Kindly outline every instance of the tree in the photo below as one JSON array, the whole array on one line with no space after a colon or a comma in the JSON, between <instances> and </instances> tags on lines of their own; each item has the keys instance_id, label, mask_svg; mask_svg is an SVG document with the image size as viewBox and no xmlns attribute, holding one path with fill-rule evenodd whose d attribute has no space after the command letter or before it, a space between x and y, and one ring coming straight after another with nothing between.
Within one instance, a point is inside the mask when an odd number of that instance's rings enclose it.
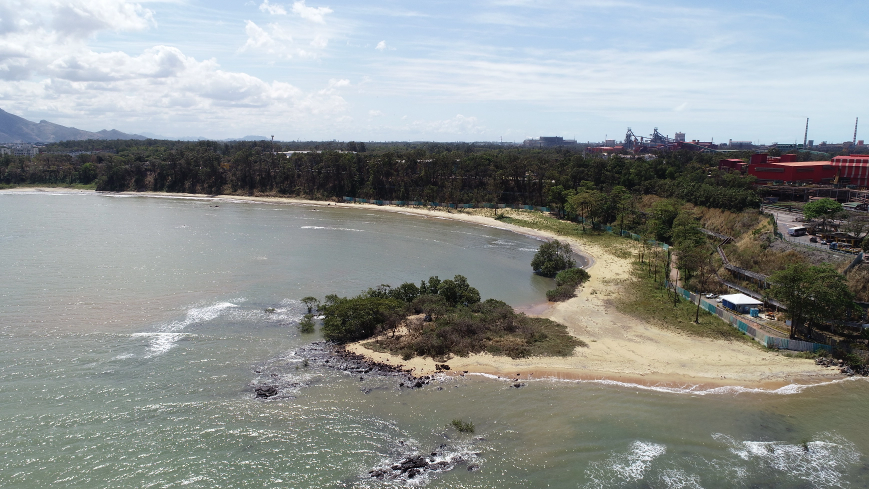
<instances>
[{"instance_id":1,"label":"tree","mask_svg":"<svg viewBox=\"0 0 869 489\"><path fill-rule=\"evenodd\" d=\"M771 275L769 279L771 283L770 296L780 301L786 308L792 322L790 337L794 338L796 334L796 327L804 322L810 327L830 321L843 319L855 308L854 295L849 289L844 277L828 265L815 266L798 263Z\"/></svg>"},{"instance_id":2,"label":"tree","mask_svg":"<svg viewBox=\"0 0 869 489\"><path fill-rule=\"evenodd\" d=\"M340 298L328 305L323 306L324 317L322 330L324 338L330 341L341 342L355 341L373 336L381 326L389 320L394 314L407 308L407 304L397 299L361 296L353 299Z\"/></svg>"},{"instance_id":3,"label":"tree","mask_svg":"<svg viewBox=\"0 0 869 489\"><path fill-rule=\"evenodd\" d=\"M824 198L807 203L804 207L803 210L805 218L810 219L814 219L820 217L822 220L822 229L826 231L827 229L827 220L835 214L840 213L843 209L842 205L838 202L829 198Z\"/></svg>"},{"instance_id":4,"label":"tree","mask_svg":"<svg viewBox=\"0 0 869 489\"><path fill-rule=\"evenodd\" d=\"M677 267L682 274L684 284L693 278L696 278L698 293L708 290L708 282L714 273L716 268L714 263L715 249L707 242L703 242L702 244L686 248L680 248L677 255ZM695 315L695 323L699 323L700 301L698 297L697 308Z\"/></svg>"},{"instance_id":5,"label":"tree","mask_svg":"<svg viewBox=\"0 0 869 489\"><path fill-rule=\"evenodd\" d=\"M707 241L705 235L700 229L700 223L690 211L683 210L679 212L673 222L671 232L672 241L678 249L683 250L699 246Z\"/></svg>"},{"instance_id":6,"label":"tree","mask_svg":"<svg viewBox=\"0 0 869 489\"><path fill-rule=\"evenodd\" d=\"M869 252L869 237L867 237L863 240L862 247L863 251L865 252Z\"/></svg>"},{"instance_id":7,"label":"tree","mask_svg":"<svg viewBox=\"0 0 869 489\"><path fill-rule=\"evenodd\" d=\"M559 271L575 267L575 262L572 258L572 249L568 243L555 240L541 244L532 260L531 265L535 273L547 277L554 277Z\"/></svg>"},{"instance_id":8,"label":"tree","mask_svg":"<svg viewBox=\"0 0 869 489\"><path fill-rule=\"evenodd\" d=\"M548 202L556 211L558 217L563 217L566 204L575 193L573 190L565 190L563 186L559 185L558 186L550 187L548 191Z\"/></svg>"},{"instance_id":9,"label":"tree","mask_svg":"<svg viewBox=\"0 0 869 489\"><path fill-rule=\"evenodd\" d=\"M653 204L649 213L649 219L647 223L647 228L656 240L665 242L670 241L672 234L672 228L675 220L679 213L679 202L673 199L658 200Z\"/></svg>"},{"instance_id":10,"label":"tree","mask_svg":"<svg viewBox=\"0 0 869 489\"><path fill-rule=\"evenodd\" d=\"M447 279L441 282L438 293L452 308L458 305L469 306L480 302L480 295L478 290L468 284L466 277L457 274L452 280Z\"/></svg>"},{"instance_id":11,"label":"tree","mask_svg":"<svg viewBox=\"0 0 869 489\"><path fill-rule=\"evenodd\" d=\"M301 302L303 302L307 308L308 314L312 314L314 308L319 307L319 300L312 296L308 296L301 299Z\"/></svg>"}]
</instances>

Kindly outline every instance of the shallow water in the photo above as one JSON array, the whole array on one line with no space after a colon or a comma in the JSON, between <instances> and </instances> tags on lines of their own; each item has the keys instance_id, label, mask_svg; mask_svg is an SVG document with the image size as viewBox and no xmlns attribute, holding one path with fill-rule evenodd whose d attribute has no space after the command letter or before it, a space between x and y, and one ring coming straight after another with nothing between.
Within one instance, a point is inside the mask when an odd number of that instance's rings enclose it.
<instances>
[{"instance_id":1,"label":"shallow water","mask_svg":"<svg viewBox=\"0 0 869 489\"><path fill-rule=\"evenodd\" d=\"M869 477L869 429L864 421L869 389L865 379L769 392L732 389L692 392L690 386L651 389L609 382L532 381L517 390L510 382L479 376L445 377L420 390L399 389L397 378L365 378L309 365L291 352L317 338L299 335L294 326L304 311L296 299L305 295L352 294L373 285L462 273L487 296L519 306L538 302L550 283L529 273L536 240L508 232L442 220L354 209L239 203L205 200L0 192L0 452L0 479L5 487L374 487L407 485L370 480L367 472L417 452L467 459L453 470L409 482L428 487L865 487ZM287 386L276 399L255 400L252 385L273 380ZM447 425L458 418L475 423L476 433L462 436Z\"/></svg>"}]
</instances>

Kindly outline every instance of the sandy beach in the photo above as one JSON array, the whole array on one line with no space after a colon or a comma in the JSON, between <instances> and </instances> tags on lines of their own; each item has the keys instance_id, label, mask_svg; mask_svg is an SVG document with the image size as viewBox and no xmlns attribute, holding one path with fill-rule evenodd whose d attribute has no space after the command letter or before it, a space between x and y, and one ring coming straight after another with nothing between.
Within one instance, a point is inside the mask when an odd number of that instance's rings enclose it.
<instances>
[{"instance_id":1,"label":"sandy beach","mask_svg":"<svg viewBox=\"0 0 869 489\"><path fill-rule=\"evenodd\" d=\"M588 348L577 348L572 357L539 357L517 360L485 354L455 357L448 361L452 374L483 374L512 379L532 379L551 378L585 380L604 380L655 386L735 386L773 389L792 384L811 384L844 378L835 370L816 366L812 360L787 357L744 342L715 340L690 336L655 326L617 311L611 301L622 293L625 281L630 280L631 259L617 257L592 241L567 238L574 250L587 258L591 277L575 298L562 303L544 304L525 313L551 319L567 326L570 332L588 343ZM276 197L209 196L184 194L128 192L124 194L141 196L208 199L243 202L346 207L451 219L508 230L545 239L562 238L550 233L504 223L484 214L493 212L478 210L473 212L326 202ZM429 358L416 358L406 361L398 357L368 350L360 343L348 345L348 350L364 355L375 361L412 369L415 376L435 373L435 361ZM51 188L22 188L2 191L87 192L79 190Z\"/></svg>"}]
</instances>

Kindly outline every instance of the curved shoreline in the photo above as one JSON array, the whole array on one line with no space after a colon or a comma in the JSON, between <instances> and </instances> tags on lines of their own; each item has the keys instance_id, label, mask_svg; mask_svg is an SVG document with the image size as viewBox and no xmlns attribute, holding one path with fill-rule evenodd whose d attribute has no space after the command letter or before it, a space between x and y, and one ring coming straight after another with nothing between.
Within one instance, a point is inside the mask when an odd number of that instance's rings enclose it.
<instances>
[{"instance_id":1,"label":"curved shoreline","mask_svg":"<svg viewBox=\"0 0 869 489\"><path fill-rule=\"evenodd\" d=\"M468 373L499 377L509 380L548 379L636 386L664 391L740 391L772 391L790 386L814 385L846 378L841 373L815 365L812 360L785 357L741 342L714 340L689 336L648 324L641 320L619 313L612 304L612 298L621 294L621 283L631 279L631 261L614 255L598 243L504 223L480 214L438 209L383 206L368 204L318 201L278 197L216 196L154 192L121 192L114 195L299 205L326 206L393 212L461 221L482 226L501 229L536 238L565 240L589 262L586 266L592 277L575 298L561 303L547 303L525 310L530 314L548 318L567 326L570 333L589 343L589 348L578 348L572 357L540 357L516 360L484 354L453 358L447 361L451 368L450 374ZM369 350L359 343L347 345L348 350L377 362L407 369L417 376L437 373L434 360L417 358L405 361L398 357ZM94 191L37 187L5 190L0 192L19 191L89 193Z\"/></svg>"}]
</instances>

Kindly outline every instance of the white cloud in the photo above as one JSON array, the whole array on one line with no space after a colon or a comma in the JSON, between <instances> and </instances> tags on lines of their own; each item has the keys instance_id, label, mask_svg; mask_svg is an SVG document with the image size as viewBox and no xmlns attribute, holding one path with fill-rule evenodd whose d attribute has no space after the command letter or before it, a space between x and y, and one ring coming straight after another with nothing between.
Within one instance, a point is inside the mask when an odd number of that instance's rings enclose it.
<instances>
[{"instance_id":1,"label":"white cloud","mask_svg":"<svg viewBox=\"0 0 869 489\"><path fill-rule=\"evenodd\" d=\"M270 4L268 0L264 0L262 4L259 6L259 10L265 12L269 13L273 15L286 15L287 13L286 9L283 6L275 4Z\"/></svg>"},{"instance_id":2,"label":"white cloud","mask_svg":"<svg viewBox=\"0 0 869 489\"><path fill-rule=\"evenodd\" d=\"M378 110L369 110L369 115L370 117L374 117L383 116L384 114L382 111Z\"/></svg>"},{"instance_id":3,"label":"white cloud","mask_svg":"<svg viewBox=\"0 0 869 489\"><path fill-rule=\"evenodd\" d=\"M384 51L387 47L387 45L385 40L381 40L376 46L375 49L380 51Z\"/></svg>"},{"instance_id":4,"label":"white cloud","mask_svg":"<svg viewBox=\"0 0 869 489\"><path fill-rule=\"evenodd\" d=\"M267 48L269 50L275 46L275 40L263 29L248 19L245 26L245 32L249 38L240 50L243 51L254 48Z\"/></svg>"},{"instance_id":5,"label":"white cloud","mask_svg":"<svg viewBox=\"0 0 869 489\"><path fill-rule=\"evenodd\" d=\"M246 127L238 131L250 131L250 126L271 118L308 127L317 124L330 124L346 115L347 104L340 92L350 84L346 79L330 80L325 88L305 90L285 81L268 81L247 73L223 69L215 59L198 60L174 46L158 45L130 54L119 50L99 51L89 46L94 37L107 30L136 31L154 25L151 12L132 2L107 0L51 2L47 0L0 5L0 97L4 108L31 118L46 118L59 123L95 130L119 120L133 125L137 121L149 121L148 126L159 125L169 131L174 127L184 131L193 125L232 133L234 127ZM292 37L278 25L259 26L250 20L244 24L248 40L242 49L279 53L293 42ZM77 21L77 26L60 29L60 24ZM325 46L325 41L321 40L314 45ZM301 55L298 49L291 55Z\"/></svg>"},{"instance_id":6,"label":"white cloud","mask_svg":"<svg viewBox=\"0 0 869 489\"><path fill-rule=\"evenodd\" d=\"M123 0L68 0L63 2L51 2L50 6L53 16L52 26L56 32L70 36L79 37L88 37L101 30L125 31L138 30L143 30L154 24L153 12L136 3ZM37 4L45 3L37 1Z\"/></svg>"},{"instance_id":7,"label":"white cloud","mask_svg":"<svg viewBox=\"0 0 869 489\"><path fill-rule=\"evenodd\" d=\"M325 23L324 16L333 12L333 10L327 7L309 7L305 5L305 0L300 0L293 3L292 12L307 20L321 24Z\"/></svg>"}]
</instances>

